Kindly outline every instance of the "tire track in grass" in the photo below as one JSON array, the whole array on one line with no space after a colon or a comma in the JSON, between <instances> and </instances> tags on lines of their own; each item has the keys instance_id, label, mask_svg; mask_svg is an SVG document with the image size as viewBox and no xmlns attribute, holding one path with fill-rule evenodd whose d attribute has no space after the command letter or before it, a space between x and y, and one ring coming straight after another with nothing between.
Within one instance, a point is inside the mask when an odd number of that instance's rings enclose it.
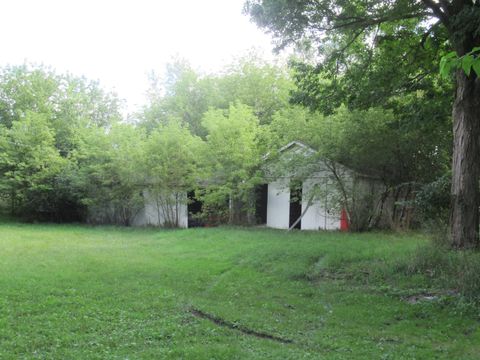
<instances>
[{"instance_id":1,"label":"tire track in grass","mask_svg":"<svg viewBox=\"0 0 480 360\"><path fill-rule=\"evenodd\" d=\"M294 343L293 340L280 337L270 334L254 330L225 320L221 318L198 309L192 307L189 311L196 317L208 320L217 325L238 331L246 335L253 336L258 338L270 340L285 344L289 344Z\"/></svg>"}]
</instances>

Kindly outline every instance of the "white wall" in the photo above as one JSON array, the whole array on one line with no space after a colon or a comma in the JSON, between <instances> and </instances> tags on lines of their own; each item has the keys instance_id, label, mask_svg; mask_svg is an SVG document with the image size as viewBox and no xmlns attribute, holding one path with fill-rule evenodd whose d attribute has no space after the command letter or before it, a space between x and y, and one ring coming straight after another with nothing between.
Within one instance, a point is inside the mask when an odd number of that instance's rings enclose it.
<instances>
[{"instance_id":1,"label":"white wall","mask_svg":"<svg viewBox=\"0 0 480 360\"><path fill-rule=\"evenodd\" d=\"M328 211L329 208L328 199L320 199L316 198L308 209L301 221L301 230L335 230L340 228L340 217ZM326 184L326 180L323 178L314 178L310 179L306 179L303 184L302 189L302 214L305 210L314 184L318 184L323 187L327 194L330 191L334 191L331 184Z\"/></svg>"},{"instance_id":2,"label":"white wall","mask_svg":"<svg viewBox=\"0 0 480 360\"><path fill-rule=\"evenodd\" d=\"M285 229L289 229L290 198L289 179L285 178L268 183L267 224L267 226L272 228ZM336 230L340 228L340 215L328 211L330 204L326 203L324 198L320 199L314 199L313 204L309 207L301 221L301 230ZM302 186L302 214L305 210L313 187L317 182L321 186L325 186L325 178L315 178L307 179ZM332 184L328 184L326 191L334 191Z\"/></svg>"},{"instance_id":3,"label":"white wall","mask_svg":"<svg viewBox=\"0 0 480 360\"><path fill-rule=\"evenodd\" d=\"M133 221L133 226L163 226L165 221L164 217L161 211L159 212L157 211L157 207L153 197L146 191L144 192L145 204L143 209L139 212ZM182 198L178 207L179 225L180 228L188 228L188 218L187 197L186 193L183 200Z\"/></svg>"},{"instance_id":4,"label":"white wall","mask_svg":"<svg viewBox=\"0 0 480 360\"><path fill-rule=\"evenodd\" d=\"M281 229L288 229L289 227L290 196L289 181L288 179L280 179L268 184L268 192L267 215L267 226L269 227Z\"/></svg>"},{"instance_id":5,"label":"white wall","mask_svg":"<svg viewBox=\"0 0 480 360\"><path fill-rule=\"evenodd\" d=\"M313 203L306 212L301 221L301 229L308 230L333 230L340 229L340 215L338 212L338 199L337 189L332 178L331 163L319 160L317 164L310 164L317 170L314 172L309 172L310 176L302 185L302 214L305 210L310 197L309 193L316 183L321 187L321 194L320 198L314 199ZM269 227L284 229L289 227L290 198L289 181L289 177L294 176L295 169L293 168L283 173L284 177L280 180L274 181L268 184L267 225ZM298 158L307 158L317 152L305 145L297 142L293 142L280 149L281 162L275 163L267 163L265 167L267 174L271 174L272 177L277 176L279 170L283 170L284 166L280 168L275 164L282 166L283 162L295 164ZM355 175L353 171L339 164L335 164L335 169L338 175L346 181L346 186L350 188ZM302 166L302 161L298 161L299 166ZM306 169L299 169L301 174Z\"/></svg>"},{"instance_id":6,"label":"white wall","mask_svg":"<svg viewBox=\"0 0 480 360\"><path fill-rule=\"evenodd\" d=\"M324 229L325 221L325 210L320 204L318 199L314 199L312 204L307 211L301 221L301 230L315 230ZM302 213L304 212L307 206L311 191L316 181L308 179L303 183L302 190Z\"/></svg>"}]
</instances>

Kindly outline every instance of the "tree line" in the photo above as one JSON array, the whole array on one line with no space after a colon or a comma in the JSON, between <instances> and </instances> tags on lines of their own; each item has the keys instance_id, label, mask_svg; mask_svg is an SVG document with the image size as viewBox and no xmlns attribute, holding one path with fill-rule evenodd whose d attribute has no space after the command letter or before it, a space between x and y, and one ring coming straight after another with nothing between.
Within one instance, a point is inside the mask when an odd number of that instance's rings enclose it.
<instances>
[{"instance_id":1,"label":"tree line","mask_svg":"<svg viewBox=\"0 0 480 360\"><path fill-rule=\"evenodd\" d=\"M449 204L443 193L447 186L451 153L450 99L445 96L452 84L433 72L417 86L384 98L384 106L368 106L368 92L374 83L359 84L352 80L351 86L362 86L356 92L345 89L343 94L332 90L335 80L317 73L311 66L292 59L290 66L269 64L257 56L249 55L235 61L218 74L199 74L186 61L176 60L169 64L163 76L151 74L147 105L125 119L121 111L122 101L114 94L103 90L97 82L56 72L46 67L27 65L6 67L0 70L0 194L3 208L13 215L30 220L65 221L86 221L129 225L144 203L144 195L147 190L163 206L191 191L203 202L203 216L221 222L247 222L254 206L252 195L256 185L266 182L262 169L266 153L272 154L292 140L302 141L318 151L318 155L380 180L385 186L385 196L393 197L390 227L411 226L399 218L399 209L414 208L418 217L444 220ZM314 100L308 100L305 93L306 79L325 84ZM173 227L177 220L172 214L168 221ZM352 101L363 105L356 107L349 106ZM239 206L232 212L231 202Z\"/></svg>"}]
</instances>

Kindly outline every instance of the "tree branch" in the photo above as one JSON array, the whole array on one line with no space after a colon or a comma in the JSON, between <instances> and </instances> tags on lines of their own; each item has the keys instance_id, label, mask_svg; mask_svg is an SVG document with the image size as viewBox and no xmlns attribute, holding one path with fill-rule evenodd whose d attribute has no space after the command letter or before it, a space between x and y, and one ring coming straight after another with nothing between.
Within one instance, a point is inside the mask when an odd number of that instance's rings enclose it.
<instances>
[{"instance_id":1,"label":"tree branch","mask_svg":"<svg viewBox=\"0 0 480 360\"><path fill-rule=\"evenodd\" d=\"M423 34L420 45L421 45L422 48L425 48L425 43L430 34L434 31L434 29L440 25L442 23L440 19L439 21L438 21L434 24Z\"/></svg>"},{"instance_id":2,"label":"tree branch","mask_svg":"<svg viewBox=\"0 0 480 360\"><path fill-rule=\"evenodd\" d=\"M309 199L305 208L301 214L293 224L289 227L288 231L290 231L295 228L295 227L302 219L306 213L313 203L314 197L314 195L313 192Z\"/></svg>"},{"instance_id":3,"label":"tree branch","mask_svg":"<svg viewBox=\"0 0 480 360\"><path fill-rule=\"evenodd\" d=\"M447 15L444 11L443 7L437 3L432 0L422 0L426 7L432 10L435 16L447 27L448 27L449 23L449 19ZM447 11L448 11L448 9L444 9Z\"/></svg>"},{"instance_id":4,"label":"tree branch","mask_svg":"<svg viewBox=\"0 0 480 360\"><path fill-rule=\"evenodd\" d=\"M449 17L450 15L449 6L450 8L450 2L447 0L439 0L440 4L441 4L441 8L445 14L445 15Z\"/></svg>"},{"instance_id":5,"label":"tree branch","mask_svg":"<svg viewBox=\"0 0 480 360\"><path fill-rule=\"evenodd\" d=\"M334 54L337 55L343 54L356 40L364 31L366 29L361 28L358 32L355 33L352 37L341 49L334 51Z\"/></svg>"},{"instance_id":6,"label":"tree branch","mask_svg":"<svg viewBox=\"0 0 480 360\"><path fill-rule=\"evenodd\" d=\"M420 12L416 13L412 13L400 15L393 15L381 17L373 18L368 18L352 17L350 22L340 22L339 24L335 24L329 27L317 27L318 30L323 31L329 31L347 28L352 27L357 27L362 26L366 28L370 26L376 25L391 21L396 21L410 19L419 18L427 16L434 16L436 15L429 12ZM430 0L423 0L426 1L432 1Z\"/></svg>"}]
</instances>

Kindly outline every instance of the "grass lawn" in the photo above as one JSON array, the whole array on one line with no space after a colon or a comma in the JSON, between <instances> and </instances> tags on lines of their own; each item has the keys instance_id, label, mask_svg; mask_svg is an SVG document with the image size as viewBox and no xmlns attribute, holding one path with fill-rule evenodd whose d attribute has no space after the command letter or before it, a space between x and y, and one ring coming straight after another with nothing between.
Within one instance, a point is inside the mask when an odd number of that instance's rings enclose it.
<instances>
[{"instance_id":1,"label":"grass lawn","mask_svg":"<svg viewBox=\"0 0 480 360\"><path fill-rule=\"evenodd\" d=\"M0 359L445 359L480 359L480 326L478 310L464 309L444 294L432 300L406 302L413 295L430 291L424 275L398 276L385 270L398 260L409 256L426 240L419 235L351 234L312 232L287 232L259 229L235 229L223 228L168 231L138 229L5 223L0 226Z\"/></svg>"}]
</instances>

